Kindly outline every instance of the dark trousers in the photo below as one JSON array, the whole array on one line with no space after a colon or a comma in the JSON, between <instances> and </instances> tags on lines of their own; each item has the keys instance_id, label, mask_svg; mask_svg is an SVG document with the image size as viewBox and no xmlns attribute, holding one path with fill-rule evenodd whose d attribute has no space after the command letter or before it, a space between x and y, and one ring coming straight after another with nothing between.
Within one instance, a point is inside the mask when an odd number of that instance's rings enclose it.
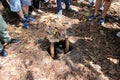
<instances>
[{"instance_id":1,"label":"dark trousers","mask_svg":"<svg viewBox=\"0 0 120 80\"><path fill-rule=\"evenodd\" d=\"M41 4L41 2L44 2L44 0L33 0L33 5L35 9L36 7L36 9L40 8Z\"/></svg>"}]
</instances>

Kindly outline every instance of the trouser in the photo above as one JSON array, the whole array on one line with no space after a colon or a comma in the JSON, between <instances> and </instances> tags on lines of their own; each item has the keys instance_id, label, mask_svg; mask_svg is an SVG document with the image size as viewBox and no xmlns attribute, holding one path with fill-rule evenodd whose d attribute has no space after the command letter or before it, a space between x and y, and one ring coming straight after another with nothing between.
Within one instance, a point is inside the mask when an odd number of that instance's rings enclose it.
<instances>
[{"instance_id":1,"label":"trouser","mask_svg":"<svg viewBox=\"0 0 120 80\"><path fill-rule=\"evenodd\" d=\"M44 0L33 0L33 4L34 8L39 9L41 6L41 2L44 2Z\"/></svg>"},{"instance_id":2,"label":"trouser","mask_svg":"<svg viewBox=\"0 0 120 80\"><path fill-rule=\"evenodd\" d=\"M31 0L8 0L10 7L11 11L15 12L19 12L22 8L21 6L31 6Z\"/></svg>"},{"instance_id":3,"label":"trouser","mask_svg":"<svg viewBox=\"0 0 120 80\"><path fill-rule=\"evenodd\" d=\"M11 39L11 38L8 33L7 31L7 27L6 23L2 17L0 13L0 51L3 49L3 45L2 47L1 43L9 42Z\"/></svg>"},{"instance_id":4,"label":"trouser","mask_svg":"<svg viewBox=\"0 0 120 80\"><path fill-rule=\"evenodd\" d=\"M58 10L62 10L62 5L61 0L57 0L57 4ZM65 0L66 9L70 7L70 0Z\"/></svg>"}]
</instances>

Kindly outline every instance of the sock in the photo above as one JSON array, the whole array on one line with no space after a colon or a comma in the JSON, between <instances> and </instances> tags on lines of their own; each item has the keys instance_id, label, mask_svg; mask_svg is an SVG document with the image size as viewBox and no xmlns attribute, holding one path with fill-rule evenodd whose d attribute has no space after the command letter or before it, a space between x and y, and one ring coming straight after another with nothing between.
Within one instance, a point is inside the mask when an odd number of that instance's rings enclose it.
<instances>
[{"instance_id":1,"label":"sock","mask_svg":"<svg viewBox=\"0 0 120 80\"><path fill-rule=\"evenodd\" d=\"M25 18L29 18L27 17L30 15L26 14L24 16Z\"/></svg>"}]
</instances>

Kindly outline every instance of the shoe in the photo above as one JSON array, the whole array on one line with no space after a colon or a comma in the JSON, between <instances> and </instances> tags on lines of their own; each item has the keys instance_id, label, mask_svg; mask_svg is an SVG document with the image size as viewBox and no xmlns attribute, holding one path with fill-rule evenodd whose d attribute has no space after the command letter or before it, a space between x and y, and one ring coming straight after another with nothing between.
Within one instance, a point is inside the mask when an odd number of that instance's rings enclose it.
<instances>
[{"instance_id":1,"label":"shoe","mask_svg":"<svg viewBox=\"0 0 120 80\"><path fill-rule=\"evenodd\" d=\"M104 3L102 3L100 7L100 10L103 11L104 9Z\"/></svg>"},{"instance_id":2,"label":"shoe","mask_svg":"<svg viewBox=\"0 0 120 80\"><path fill-rule=\"evenodd\" d=\"M88 16L88 20L92 20L98 18L98 16L90 15L92 16Z\"/></svg>"},{"instance_id":3,"label":"shoe","mask_svg":"<svg viewBox=\"0 0 120 80\"><path fill-rule=\"evenodd\" d=\"M120 16L118 19L119 23L120 21Z\"/></svg>"},{"instance_id":4,"label":"shoe","mask_svg":"<svg viewBox=\"0 0 120 80\"><path fill-rule=\"evenodd\" d=\"M62 16L62 10L59 10L59 11L57 15L58 18L61 18Z\"/></svg>"},{"instance_id":5,"label":"shoe","mask_svg":"<svg viewBox=\"0 0 120 80\"><path fill-rule=\"evenodd\" d=\"M39 9L38 10L37 9L38 13L43 13L43 11Z\"/></svg>"},{"instance_id":6,"label":"shoe","mask_svg":"<svg viewBox=\"0 0 120 80\"><path fill-rule=\"evenodd\" d=\"M29 17L24 17L28 20L26 21L30 21L34 22L35 20L36 19L31 16L27 16Z\"/></svg>"},{"instance_id":7,"label":"shoe","mask_svg":"<svg viewBox=\"0 0 120 80\"><path fill-rule=\"evenodd\" d=\"M0 54L2 57L6 57L8 54L3 48L0 52Z\"/></svg>"},{"instance_id":8,"label":"shoe","mask_svg":"<svg viewBox=\"0 0 120 80\"><path fill-rule=\"evenodd\" d=\"M31 15L36 16L38 14L34 11L32 11Z\"/></svg>"},{"instance_id":9,"label":"shoe","mask_svg":"<svg viewBox=\"0 0 120 80\"><path fill-rule=\"evenodd\" d=\"M7 43L11 43L9 44L14 43L19 43L21 41L17 39L12 39Z\"/></svg>"},{"instance_id":10,"label":"shoe","mask_svg":"<svg viewBox=\"0 0 120 80\"><path fill-rule=\"evenodd\" d=\"M91 6L91 7L95 5L95 3L93 2L89 2L89 6Z\"/></svg>"},{"instance_id":11,"label":"shoe","mask_svg":"<svg viewBox=\"0 0 120 80\"><path fill-rule=\"evenodd\" d=\"M75 12L75 10L74 10L70 7L68 8L64 9L71 12Z\"/></svg>"},{"instance_id":12,"label":"shoe","mask_svg":"<svg viewBox=\"0 0 120 80\"><path fill-rule=\"evenodd\" d=\"M29 27L28 23L26 19L24 19L22 20L23 26L23 28L28 29Z\"/></svg>"},{"instance_id":13,"label":"shoe","mask_svg":"<svg viewBox=\"0 0 120 80\"><path fill-rule=\"evenodd\" d=\"M120 31L116 33L116 36L120 38Z\"/></svg>"},{"instance_id":14,"label":"shoe","mask_svg":"<svg viewBox=\"0 0 120 80\"><path fill-rule=\"evenodd\" d=\"M105 23L105 18L100 18L99 23L100 25L104 25Z\"/></svg>"}]
</instances>

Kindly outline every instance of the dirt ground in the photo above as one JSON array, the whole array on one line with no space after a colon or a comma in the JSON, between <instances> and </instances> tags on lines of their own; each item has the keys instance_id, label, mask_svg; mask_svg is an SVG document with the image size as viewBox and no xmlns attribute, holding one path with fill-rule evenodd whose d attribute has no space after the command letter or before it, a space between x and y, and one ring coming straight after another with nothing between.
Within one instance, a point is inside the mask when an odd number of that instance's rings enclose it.
<instances>
[{"instance_id":1,"label":"dirt ground","mask_svg":"<svg viewBox=\"0 0 120 80\"><path fill-rule=\"evenodd\" d=\"M42 8L42 10L46 13L42 14L38 14L34 17L36 17L36 21L34 22L30 22L30 28L28 29L23 29L20 20L15 17L11 17L8 15L4 14L5 12L0 2L0 12L2 12L5 20L6 20L8 26L8 30L11 37L14 38L21 40L22 41L18 44L13 44L5 45L5 50L9 53L8 57L0 57L0 80L120 80L120 38L116 37L116 33L120 30L120 24L117 20L118 16L120 16L120 0L115 0L112 4L109 11L108 12L106 20L106 24L103 26L98 25L97 20L91 21L87 21L87 16L89 16L92 9L91 7L88 7L87 2L85 5L81 6L80 2L75 0L71 2L71 7L77 11L74 13L70 13L63 10L63 15L62 19L57 19L57 8L55 4L53 9ZM46 28L47 26L63 28L64 26L67 30L67 35L69 35L69 40L71 44L72 48L72 50L65 54L61 55L56 59L52 59L47 50L49 46L49 42L46 38ZM48 32L50 30L48 29L47 29Z\"/></svg>"}]
</instances>

